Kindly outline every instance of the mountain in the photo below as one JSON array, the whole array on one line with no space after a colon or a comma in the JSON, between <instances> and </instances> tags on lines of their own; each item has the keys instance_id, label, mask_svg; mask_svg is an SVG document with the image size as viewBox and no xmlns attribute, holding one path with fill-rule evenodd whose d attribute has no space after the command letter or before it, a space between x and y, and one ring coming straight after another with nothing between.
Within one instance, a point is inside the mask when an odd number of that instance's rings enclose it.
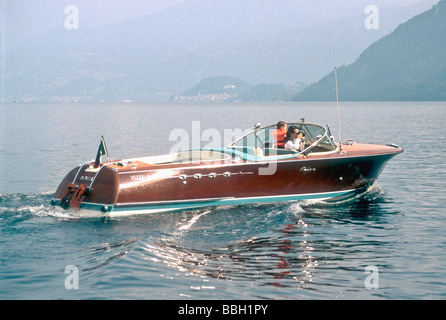
<instances>
[{"instance_id":1,"label":"mountain","mask_svg":"<svg viewBox=\"0 0 446 320\"><path fill-rule=\"evenodd\" d=\"M337 68L339 93L340 100L359 101L421 101L446 100L446 0L442 0L429 10L400 25L394 32L371 45L353 64ZM317 100L335 100L335 84L333 71L318 82L297 95L294 100L298 101Z\"/></svg>"},{"instance_id":2,"label":"mountain","mask_svg":"<svg viewBox=\"0 0 446 320\"><path fill-rule=\"evenodd\" d=\"M238 95L236 99L237 101L246 102L259 102L282 101L290 101L296 94L304 89L306 85L302 83L296 83L291 85L262 83L252 87L244 92Z\"/></svg>"},{"instance_id":3,"label":"mountain","mask_svg":"<svg viewBox=\"0 0 446 320\"><path fill-rule=\"evenodd\" d=\"M250 84L240 79L232 77L211 77L203 80L198 84L192 88L181 94L185 96L190 96L214 94L222 94L237 95L243 92L251 87Z\"/></svg>"},{"instance_id":4,"label":"mountain","mask_svg":"<svg viewBox=\"0 0 446 320\"><path fill-rule=\"evenodd\" d=\"M393 30L396 26L436 0L408 0L400 5L398 0L374 0L380 11L380 25L378 30L369 30L364 27L364 8L369 4L369 0L345 1L322 0L311 2L304 0L185 0L172 7L126 21L108 21L107 14L119 10L101 5L93 11L87 0L78 0L79 29L67 29L65 21L69 16L64 12L66 5L61 1L37 0L33 1L1 1L1 101L119 101L123 100L142 101L168 101L172 95L179 94L206 78L222 75L243 79L251 84L272 83L313 83L322 77L332 66L351 63L372 43ZM113 7L115 0L106 5Z\"/></svg>"}]
</instances>

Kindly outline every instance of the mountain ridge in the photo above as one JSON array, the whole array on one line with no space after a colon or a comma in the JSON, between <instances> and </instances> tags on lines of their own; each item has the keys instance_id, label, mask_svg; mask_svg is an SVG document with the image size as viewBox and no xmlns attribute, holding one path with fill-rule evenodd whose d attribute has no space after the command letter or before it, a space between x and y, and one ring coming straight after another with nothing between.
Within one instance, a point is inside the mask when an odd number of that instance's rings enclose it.
<instances>
[{"instance_id":1,"label":"mountain ridge","mask_svg":"<svg viewBox=\"0 0 446 320\"><path fill-rule=\"evenodd\" d=\"M210 3L206 0L188 0L173 7L132 20L110 24L92 29L83 27L87 22L81 18L79 30L65 30L63 7L60 3L56 11L58 23L47 23L44 29L38 31L41 18L55 18L43 14L49 10L48 5L42 9L38 6L28 8L28 12L36 15L23 17L19 22L26 22L24 26L8 18L11 27L7 31L8 39L2 39L2 65L1 76L3 101L120 101L124 100L141 101L168 101L171 96L182 92L204 79L218 75L229 75L246 81L250 84L312 82L319 80L331 66L351 62L371 43L392 30L396 19L385 19L386 15L392 16L396 11L399 20L409 15L410 9L386 10L385 1L377 0L381 8L381 25L379 30L367 30L364 26L364 5L369 1L358 1L353 4L324 0L324 7L320 3L307 5L308 1L285 0L280 2L269 0L243 2L220 0ZM22 8L15 13L20 16ZM8 2L8 6L13 6L14 2ZM82 7L81 14L88 7Z\"/></svg>"},{"instance_id":2,"label":"mountain ridge","mask_svg":"<svg viewBox=\"0 0 446 320\"><path fill-rule=\"evenodd\" d=\"M341 99L348 101L421 101L446 100L446 0L442 0L430 9L412 18L398 27L395 31L379 40L366 49L354 63L337 68ZM334 75L332 71L320 80L295 96L294 101L334 100L335 96Z\"/></svg>"}]
</instances>

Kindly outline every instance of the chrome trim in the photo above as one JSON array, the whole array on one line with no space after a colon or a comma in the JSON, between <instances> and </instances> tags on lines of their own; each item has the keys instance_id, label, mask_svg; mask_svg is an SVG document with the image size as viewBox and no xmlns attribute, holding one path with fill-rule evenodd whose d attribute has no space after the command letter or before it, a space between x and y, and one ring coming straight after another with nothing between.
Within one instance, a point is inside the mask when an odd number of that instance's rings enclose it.
<instances>
[{"instance_id":1,"label":"chrome trim","mask_svg":"<svg viewBox=\"0 0 446 320\"><path fill-rule=\"evenodd\" d=\"M74 184L83 166L87 164L85 163L84 165L80 165L78 170L75 176L75 177L72 182Z\"/></svg>"},{"instance_id":2,"label":"chrome trim","mask_svg":"<svg viewBox=\"0 0 446 320\"><path fill-rule=\"evenodd\" d=\"M107 166L102 166L102 168L101 166L99 170L98 170L93 178L93 179L90 184L90 188L92 187L96 179L96 178L101 170Z\"/></svg>"},{"instance_id":3,"label":"chrome trim","mask_svg":"<svg viewBox=\"0 0 446 320\"><path fill-rule=\"evenodd\" d=\"M319 137L314 137L316 141L299 153L295 152L297 156L305 153L309 151L318 145L326 138L329 140L330 144L334 150L328 151L329 152L336 151L337 147L333 140L331 136L330 130L328 125L325 127L321 125L310 123L300 122L289 122L288 125L292 125L294 124L302 126L311 126L318 127L324 130L324 134ZM257 131L263 129L265 130L274 129L275 125L273 124L262 127L255 126L252 131L251 131L239 138L230 143L226 148L233 149L238 142L241 141L251 134L254 133L257 137ZM306 129L306 133L310 133ZM257 144L257 139L256 142Z\"/></svg>"},{"instance_id":4,"label":"chrome trim","mask_svg":"<svg viewBox=\"0 0 446 320\"><path fill-rule=\"evenodd\" d=\"M301 169L300 167L300 172L313 172L317 170L316 168L308 167L302 167Z\"/></svg>"}]
</instances>

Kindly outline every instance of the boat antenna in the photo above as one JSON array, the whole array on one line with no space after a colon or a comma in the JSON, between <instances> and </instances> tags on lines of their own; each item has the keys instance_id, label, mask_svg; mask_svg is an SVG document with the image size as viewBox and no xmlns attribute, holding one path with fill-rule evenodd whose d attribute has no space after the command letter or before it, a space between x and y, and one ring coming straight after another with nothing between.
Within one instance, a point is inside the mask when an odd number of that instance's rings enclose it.
<instances>
[{"instance_id":1,"label":"boat antenna","mask_svg":"<svg viewBox=\"0 0 446 320\"><path fill-rule=\"evenodd\" d=\"M337 75L337 71L336 66L334 69L335 79L336 95L337 107L337 111L338 129L339 147L339 151L340 153L342 149L341 144L342 146L341 139L341 129L340 118L340 114L339 99L338 94Z\"/></svg>"}]
</instances>

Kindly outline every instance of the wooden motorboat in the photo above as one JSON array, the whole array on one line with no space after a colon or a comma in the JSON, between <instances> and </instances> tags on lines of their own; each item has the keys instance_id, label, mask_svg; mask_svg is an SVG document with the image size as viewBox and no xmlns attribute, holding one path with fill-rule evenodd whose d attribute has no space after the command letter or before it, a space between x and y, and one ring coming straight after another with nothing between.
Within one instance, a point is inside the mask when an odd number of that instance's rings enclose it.
<instances>
[{"instance_id":1,"label":"wooden motorboat","mask_svg":"<svg viewBox=\"0 0 446 320\"><path fill-rule=\"evenodd\" d=\"M138 158L101 161L106 152L105 143L102 139L95 162L90 161L71 170L61 182L52 200L52 204L68 209L80 210L80 214L106 216L161 212L219 205L228 205L311 199L336 199L349 196L362 191L375 181L390 159L404 150L396 145L365 144L351 141L345 143L335 143L328 127L307 123L303 119L299 122L288 123L288 127L295 126L305 134L306 141L302 150L297 151L278 148L274 135L275 125L263 126L256 125L252 131L224 148L187 150L170 154L150 156Z\"/></svg>"}]
</instances>

